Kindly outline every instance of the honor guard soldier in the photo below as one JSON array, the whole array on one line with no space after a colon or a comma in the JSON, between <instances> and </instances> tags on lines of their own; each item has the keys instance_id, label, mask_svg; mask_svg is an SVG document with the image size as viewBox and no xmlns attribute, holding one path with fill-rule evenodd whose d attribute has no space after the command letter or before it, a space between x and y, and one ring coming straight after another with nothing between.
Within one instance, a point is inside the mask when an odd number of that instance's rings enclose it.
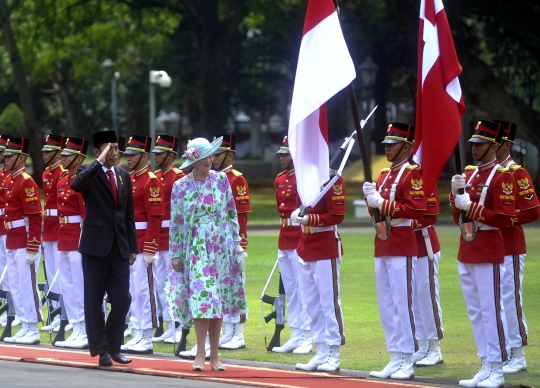
<instances>
[{"instance_id":1,"label":"honor guard soldier","mask_svg":"<svg viewBox=\"0 0 540 388\"><path fill-rule=\"evenodd\" d=\"M221 145L215 153L213 164L215 170L225 173L229 181L235 201L238 214L238 220L240 229L241 245L243 249L247 249L248 242L247 235L247 230L248 214L251 210L249 187L247 181L240 172L234 169L232 164L236 151L236 136L233 134L217 134L214 138L224 137ZM223 320L224 332L220 339L219 344L220 348L232 350L246 347L243 332L243 327L247 317L243 314L232 319L227 315L223 315Z\"/></svg>"},{"instance_id":2,"label":"honor guard soldier","mask_svg":"<svg viewBox=\"0 0 540 388\"><path fill-rule=\"evenodd\" d=\"M297 250L302 287L307 309L310 319L310 328L313 340L316 346L316 354L306 364L297 363L295 368L299 370L333 372L340 370L340 347L345 344L344 324L340 298L340 265L343 252L341 244L341 239L337 231L337 227L343 220L346 213L346 189L344 181L340 176L319 201L312 207L308 207L304 215L300 216L300 207L291 213L291 222L301 224L301 232Z\"/></svg>"},{"instance_id":3,"label":"honor guard soldier","mask_svg":"<svg viewBox=\"0 0 540 388\"><path fill-rule=\"evenodd\" d=\"M473 159L479 163L478 167L467 166L464 174L455 175L452 179L450 201L454 221L459 224L462 231L458 256L458 272L463 293L482 365L480 370L472 379L459 381L459 386L472 387L499 387L504 385L503 363L508 360L508 350L506 340L507 327L501 289L504 272L504 256L505 248L501 230L511 226L515 211L516 195L513 176L507 169L500 166L495 156L503 135L503 129L500 124L489 121L478 121L471 139Z\"/></svg>"},{"instance_id":4,"label":"honor guard soldier","mask_svg":"<svg viewBox=\"0 0 540 388\"><path fill-rule=\"evenodd\" d=\"M297 249L301 232L300 224L292 221L290 217L292 213L297 207L298 196L294 163L290 154L287 136L285 136L282 145L277 152L283 171L277 175L274 185L276 192L276 200L280 217L280 230L278 242L278 262L288 304L287 309L287 316L291 333L290 339L281 346L272 348L272 352L283 353L292 352L296 354L306 354L312 352L312 341L310 329L310 321L306 306L301 280Z\"/></svg>"},{"instance_id":5,"label":"honor guard soldier","mask_svg":"<svg viewBox=\"0 0 540 388\"><path fill-rule=\"evenodd\" d=\"M7 177L12 173L4 167L0 170L0 248L0 291L5 292L5 303L9 305L11 299L8 276L7 275L6 248L6 229L4 225L5 205L4 183ZM4 165L5 159L4 152L8 138L6 135L0 135L0 163ZM0 314L0 326L6 326L7 324L9 310L5 314ZM14 319L14 315L10 315L12 324ZM12 306L7 307L12 311L14 311Z\"/></svg>"},{"instance_id":6,"label":"honor guard soldier","mask_svg":"<svg viewBox=\"0 0 540 388\"><path fill-rule=\"evenodd\" d=\"M384 141L386 158L392 164L390 168L383 169L376 183L365 182L363 188L368 206L372 209L378 209L383 219L376 227L377 233L375 240L375 264L376 284L380 318L386 341L387 348L391 355L391 361L380 371L372 371L369 376L381 378L412 379L414 375L412 355L417 351L413 306L415 261L418 253L415 235L412 226L413 220L421 219L426 209L426 201L423 189L422 177L418 166L409 164L408 159L413 146L415 128L412 124L392 123L388 127Z\"/></svg>"},{"instance_id":7,"label":"honor guard soldier","mask_svg":"<svg viewBox=\"0 0 540 388\"><path fill-rule=\"evenodd\" d=\"M86 214L85 203L82 194L75 191L71 188L71 182L76 176L77 169L85 160L89 144L86 139L71 137L66 140L66 144L61 153L62 166L68 172L59 180L57 188L57 200L60 228L58 243L59 272L58 279L61 289L65 290L62 295L63 305L68 319L73 328L72 334L64 341L57 341L54 345L58 347L75 348L81 349L88 347L88 340L86 330L84 311L84 281L82 265L82 256L78 249L81 232L81 226Z\"/></svg>"},{"instance_id":8,"label":"honor guard soldier","mask_svg":"<svg viewBox=\"0 0 540 388\"><path fill-rule=\"evenodd\" d=\"M501 230L504 242L505 250L504 264L505 270L502 282L502 296L508 330L508 339L511 352L508 360L503 367L503 373L515 373L526 369L526 364L523 346L528 345L528 329L522 307L522 286L526 245L524 233L521 225L536 221L540 216L540 204L533 185L533 181L527 171L513 160L510 153L515 137L517 127L515 123L503 121L494 121L502 125L504 132L502 139L502 143L497 152L497 160L502 167L508 168L514 179L516 212L510 227Z\"/></svg>"},{"instance_id":9,"label":"honor guard soldier","mask_svg":"<svg viewBox=\"0 0 540 388\"><path fill-rule=\"evenodd\" d=\"M5 204L5 227L7 231L6 243L8 276L13 300L17 316L21 322L21 329L12 337L4 338L4 342L22 344L40 344L40 338L38 328L38 322L42 322L41 303L38 292L37 279L37 269L39 265L39 254L41 242L41 232L42 212L39 188L31 176L26 173L25 166L30 145L28 139L11 137L8 141L4 152L5 160L5 168L13 172L4 182Z\"/></svg>"},{"instance_id":10,"label":"honor guard soldier","mask_svg":"<svg viewBox=\"0 0 540 388\"><path fill-rule=\"evenodd\" d=\"M119 159L120 160L126 150L126 138L122 136L117 136L118 145ZM116 166L119 168L124 169L124 168L121 162Z\"/></svg>"},{"instance_id":11,"label":"honor guard soldier","mask_svg":"<svg viewBox=\"0 0 540 388\"><path fill-rule=\"evenodd\" d=\"M152 338L153 336L152 329L158 326L156 301L153 282L153 274L159 246L161 225L164 214L163 197L163 186L154 173L149 170L148 162L152 139L146 136L134 135L129 138L125 153L132 180L135 223L139 253L134 263L131 267L130 280L130 291L132 298L130 309L131 317L130 321L134 331L134 337L120 348L127 353L140 354L153 354Z\"/></svg>"},{"instance_id":12,"label":"honor guard soldier","mask_svg":"<svg viewBox=\"0 0 540 388\"><path fill-rule=\"evenodd\" d=\"M181 331L176 338L175 320L170 316L167 306L164 285L167 274L167 269L170 262L169 257L169 232L171 208L171 194L173 183L184 176L183 172L175 166L174 161L177 154L179 139L174 136L162 135L157 138L155 146L153 150L155 164L158 169L155 173L156 177L162 184L163 205L164 215L162 219L160 233L158 258L155 263L154 280L154 285L158 303L158 315L161 328L163 328L163 322L167 323L167 330L160 335L153 338L152 342L163 342L170 339L176 343L180 341Z\"/></svg>"},{"instance_id":13,"label":"honor guard soldier","mask_svg":"<svg viewBox=\"0 0 540 388\"><path fill-rule=\"evenodd\" d=\"M59 227L59 223L57 205L57 186L59 181L67 172L62 166L60 158L60 154L66 139L62 136L52 134L47 136L42 152L44 161L47 166L42 175L42 182L44 197L44 206L43 213L44 217L43 240L43 253L45 273L49 290L57 294L61 293L60 285L58 281L53 281L58 271L58 255L57 250ZM50 330L60 325L60 320L58 314L52 322L49 319L48 325L41 328L42 331ZM52 301L52 306L56 308L58 305L58 301Z\"/></svg>"}]
</instances>

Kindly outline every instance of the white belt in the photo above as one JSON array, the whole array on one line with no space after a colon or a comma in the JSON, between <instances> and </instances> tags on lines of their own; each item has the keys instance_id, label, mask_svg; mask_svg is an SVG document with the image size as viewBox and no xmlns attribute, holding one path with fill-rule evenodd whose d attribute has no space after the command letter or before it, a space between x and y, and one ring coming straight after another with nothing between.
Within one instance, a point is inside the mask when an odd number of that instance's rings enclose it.
<instances>
[{"instance_id":1,"label":"white belt","mask_svg":"<svg viewBox=\"0 0 540 388\"><path fill-rule=\"evenodd\" d=\"M4 208L0 208L0 216L6 215L5 214L5 209Z\"/></svg>"},{"instance_id":2,"label":"white belt","mask_svg":"<svg viewBox=\"0 0 540 388\"><path fill-rule=\"evenodd\" d=\"M170 220L162 220L161 227L164 228L169 228L170 226Z\"/></svg>"},{"instance_id":3,"label":"white belt","mask_svg":"<svg viewBox=\"0 0 540 388\"><path fill-rule=\"evenodd\" d=\"M398 219L393 219L390 221L392 226L395 227L411 227L412 225L412 220L408 219L400 218L396 218Z\"/></svg>"},{"instance_id":4,"label":"white belt","mask_svg":"<svg viewBox=\"0 0 540 388\"><path fill-rule=\"evenodd\" d=\"M70 216L60 216L59 219L60 224L79 223L81 222L81 216L77 215L74 215Z\"/></svg>"},{"instance_id":5,"label":"white belt","mask_svg":"<svg viewBox=\"0 0 540 388\"><path fill-rule=\"evenodd\" d=\"M298 226L301 224L297 222L293 222L292 219L288 218L280 218L280 225L283 226Z\"/></svg>"},{"instance_id":6,"label":"white belt","mask_svg":"<svg viewBox=\"0 0 540 388\"><path fill-rule=\"evenodd\" d=\"M46 216L58 216L58 212L57 209L46 209L44 210L43 211L43 215Z\"/></svg>"},{"instance_id":7,"label":"white belt","mask_svg":"<svg viewBox=\"0 0 540 388\"><path fill-rule=\"evenodd\" d=\"M500 228L493 227L482 223L478 223L478 226L479 230L497 230Z\"/></svg>"},{"instance_id":8,"label":"white belt","mask_svg":"<svg viewBox=\"0 0 540 388\"><path fill-rule=\"evenodd\" d=\"M312 234L329 231L334 231L334 226L318 227L313 227L301 225L302 231L303 233L308 234Z\"/></svg>"},{"instance_id":9,"label":"white belt","mask_svg":"<svg viewBox=\"0 0 540 388\"><path fill-rule=\"evenodd\" d=\"M25 225L25 220L23 219L18 219L20 220L10 221L4 221L5 228L8 230L26 226Z\"/></svg>"},{"instance_id":10,"label":"white belt","mask_svg":"<svg viewBox=\"0 0 540 388\"><path fill-rule=\"evenodd\" d=\"M425 228L424 227L420 227L416 229L414 229L414 232L421 231L423 231L421 230ZM428 226L426 226L425 229L431 228L432 226L430 225Z\"/></svg>"},{"instance_id":11,"label":"white belt","mask_svg":"<svg viewBox=\"0 0 540 388\"><path fill-rule=\"evenodd\" d=\"M136 230L142 230L147 229L147 227L148 223L146 222L135 222L135 226Z\"/></svg>"}]
</instances>

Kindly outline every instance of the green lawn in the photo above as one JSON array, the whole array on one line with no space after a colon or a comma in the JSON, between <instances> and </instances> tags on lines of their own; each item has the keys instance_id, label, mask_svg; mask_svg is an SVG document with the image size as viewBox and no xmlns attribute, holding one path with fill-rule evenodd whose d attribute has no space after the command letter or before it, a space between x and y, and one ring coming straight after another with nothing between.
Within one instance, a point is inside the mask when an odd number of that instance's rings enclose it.
<instances>
[{"instance_id":1,"label":"green lawn","mask_svg":"<svg viewBox=\"0 0 540 388\"><path fill-rule=\"evenodd\" d=\"M342 234L345 253L341 269L341 293L347 343L342 349L341 368L367 370L382 369L389 359L379 318L376 300L372 243L374 237L370 234L348 234ZM456 257L458 240L456 232L439 232L442 248L442 257L440 267L441 298L445 336L442 342L442 350L445 362L438 366L426 368L414 368L418 376L433 376L454 379L470 378L479 368L479 361L458 278ZM276 258L277 235L250 235L249 256L246 266L247 278L246 287L250 311L249 320L245 328L247 349L221 352L222 358L230 358L291 364L307 361L311 356L298 356L290 354L274 354L265 350L259 297ZM505 376L507 385L539 386L540 382L540 284L537 280L540 276L540 229L528 228L527 233L529 255L526 262L524 285L524 309L528 323L530 344L526 349L528 370L514 375ZM172 345L157 344L153 349L157 352L172 352ZM277 291L277 281L269 287L271 296ZM266 325L269 339L273 332L273 323ZM282 342L288 338L289 333L287 328L282 333ZM190 333L188 347L194 344L195 336ZM49 335L44 333L41 340L48 343Z\"/></svg>"}]
</instances>

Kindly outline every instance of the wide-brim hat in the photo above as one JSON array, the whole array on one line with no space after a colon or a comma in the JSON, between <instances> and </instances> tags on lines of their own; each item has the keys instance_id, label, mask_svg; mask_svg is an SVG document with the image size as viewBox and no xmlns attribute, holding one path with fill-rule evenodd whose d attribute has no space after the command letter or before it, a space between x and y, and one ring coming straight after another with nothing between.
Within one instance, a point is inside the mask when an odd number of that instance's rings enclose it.
<instances>
[{"instance_id":1,"label":"wide-brim hat","mask_svg":"<svg viewBox=\"0 0 540 388\"><path fill-rule=\"evenodd\" d=\"M498 144L500 145L504 131L500 123L495 122L487 120L478 121L473 134L469 140L469 142L474 143L489 143L487 142Z\"/></svg>"},{"instance_id":2,"label":"wide-brim hat","mask_svg":"<svg viewBox=\"0 0 540 388\"><path fill-rule=\"evenodd\" d=\"M382 144L393 144L403 142L414 144L415 126L410 124L404 123L399 123L390 123L387 128L387 132Z\"/></svg>"},{"instance_id":3,"label":"wide-brim hat","mask_svg":"<svg viewBox=\"0 0 540 388\"><path fill-rule=\"evenodd\" d=\"M223 137L219 137L211 143L205 138L196 138L188 143L187 149L184 153L185 161L179 168L184 169L196 162L214 154L217 149L219 148L223 141Z\"/></svg>"}]
</instances>

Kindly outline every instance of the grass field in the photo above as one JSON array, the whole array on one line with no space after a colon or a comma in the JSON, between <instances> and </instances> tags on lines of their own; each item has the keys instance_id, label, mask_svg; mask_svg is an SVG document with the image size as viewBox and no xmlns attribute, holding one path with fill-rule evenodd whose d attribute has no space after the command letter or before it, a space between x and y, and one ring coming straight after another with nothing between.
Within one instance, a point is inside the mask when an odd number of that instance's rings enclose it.
<instances>
[{"instance_id":1,"label":"grass field","mask_svg":"<svg viewBox=\"0 0 540 388\"><path fill-rule=\"evenodd\" d=\"M375 289L373 253L373 234L342 234L345 253L341 267L341 294L345 325L346 345L342 347L341 367L363 370L380 370L389 359L379 318ZM442 256L440 267L441 298L445 336L442 342L444 364L426 368L414 368L418 376L434 376L458 380L471 377L479 368L479 361L457 274L457 247L458 235L452 231L441 231L439 235L442 247ZM246 349L234 351L221 350L221 357L228 358L293 364L309 360L310 355L300 356L289 354L276 354L266 351L261 320L260 295L276 258L277 235L252 235L250 239L248 260L246 264L247 280L246 287L250 310L248 322L245 327ZM526 349L528 370L514 375L505 375L506 385L540 386L540 284L537 280L540 276L540 229L530 227L526 231L529 253L526 260L524 286L524 308L529 328L529 345ZM172 345L157 344L153 347L155 352L172 352ZM277 278L269 288L269 295L274 295L277 290ZM273 332L273 322L267 325L267 334L270 339ZM288 338L289 332L287 327L282 333L282 343ZM190 333L188 347L194 345L195 335ZM43 332L42 341L49 342L49 335Z\"/></svg>"}]
</instances>

